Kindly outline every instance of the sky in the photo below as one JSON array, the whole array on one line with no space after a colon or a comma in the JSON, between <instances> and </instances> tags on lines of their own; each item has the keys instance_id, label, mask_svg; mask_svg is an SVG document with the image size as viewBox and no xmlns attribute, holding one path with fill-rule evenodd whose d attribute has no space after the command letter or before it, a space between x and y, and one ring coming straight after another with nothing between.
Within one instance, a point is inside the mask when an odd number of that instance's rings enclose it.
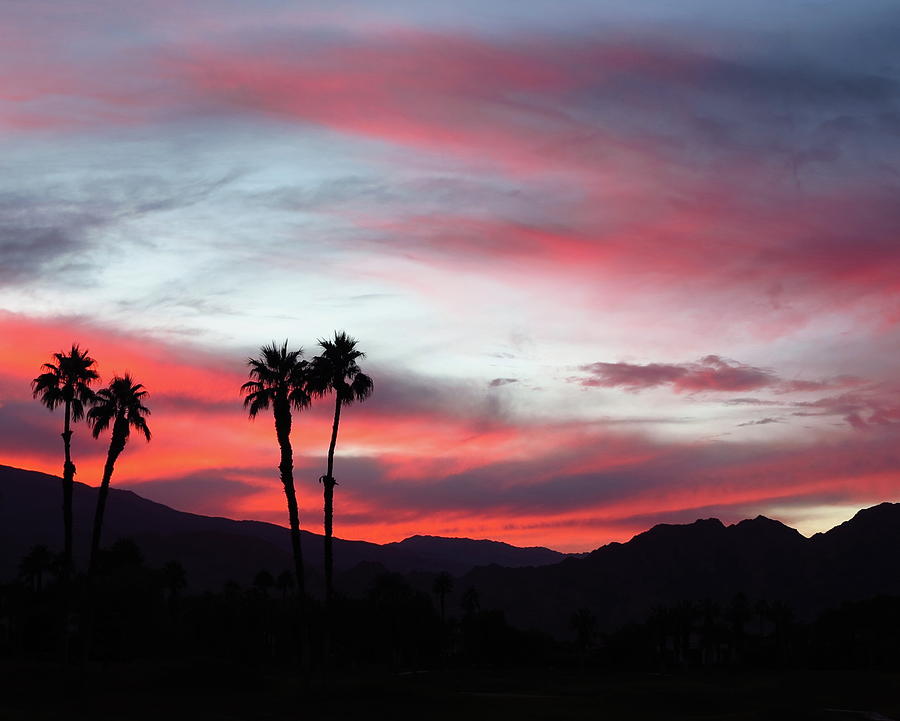
<instances>
[{"instance_id":1,"label":"sky","mask_svg":"<svg viewBox=\"0 0 900 721\"><path fill-rule=\"evenodd\" d=\"M52 353L80 342L96 359L104 381L127 369L150 390L152 443L134 437L116 465L113 484L182 510L287 524L272 419L247 420L239 393L249 357L264 343L287 339L313 357L317 340L340 328L358 338L376 393L343 414L336 463L336 536L385 542L419 533L486 538L579 552L626 539L656 523L769 515L811 534L845 520L861 507L900 499L900 12L895 0L636 1L540 0L229 2L0 1L0 463L60 474L62 417L32 400L29 383ZM321 485L332 407L324 400L295 418L293 437L302 526L321 533ZM98 485L107 446L78 425L73 442L78 481Z\"/></svg>"}]
</instances>

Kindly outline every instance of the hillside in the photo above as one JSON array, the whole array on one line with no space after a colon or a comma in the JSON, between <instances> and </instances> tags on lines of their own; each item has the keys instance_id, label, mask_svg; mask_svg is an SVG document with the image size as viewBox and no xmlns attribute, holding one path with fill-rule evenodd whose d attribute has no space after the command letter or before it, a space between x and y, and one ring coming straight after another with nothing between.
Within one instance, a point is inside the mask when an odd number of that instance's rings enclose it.
<instances>
[{"instance_id":1,"label":"hillside","mask_svg":"<svg viewBox=\"0 0 900 721\"><path fill-rule=\"evenodd\" d=\"M151 564L161 564L175 557L183 563L194 588L219 587L227 579L246 581L263 567L276 572L291 567L289 531L280 525L256 521L240 521L181 512L142 497L128 490L110 489L104 532L105 545L127 536L136 540ZM406 573L410 571L464 573L479 564L501 563L512 567L556 562L566 555L544 548L521 548L491 541L414 537L401 542L382 545L360 541L335 540L336 571L347 571L364 562L392 571ZM40 543L59 549L62 535L60 478L45 474L0 465L0 581L15 575L18 562L31 546ZM84 563L98 489L76 482L73 501L77 560ZM311 585L315 589L322 562L322 535L302 531L304 555L312 573Z\"/></svg>"},{"instance_id":2,"label":"hillside","mask_svg":"<svg viewBox=\"0 0 900 721\"><path fill-rule=\"evenodd\" d=\"M711 600L723 606L729 604L739 592L751 599L781 600L791 605L801 617L845 601L869 598L881 594L900 594L900 504L885 503L858 512L851 520L809 539L782 523L761 516L728 526L713 518L682 525L659 525L623 544L611 543L582 558L570 558L554 565L534 569L476 568L459 581L459 588L474 586L479 592L482 606L503 608L512 624L543 629L561 636L569 632L567 624L573 611L582 607L591 609L602 628L611 629L624 623L645 619L654 607L671 605L683 600Z\"/></svg>"}]
</instances>

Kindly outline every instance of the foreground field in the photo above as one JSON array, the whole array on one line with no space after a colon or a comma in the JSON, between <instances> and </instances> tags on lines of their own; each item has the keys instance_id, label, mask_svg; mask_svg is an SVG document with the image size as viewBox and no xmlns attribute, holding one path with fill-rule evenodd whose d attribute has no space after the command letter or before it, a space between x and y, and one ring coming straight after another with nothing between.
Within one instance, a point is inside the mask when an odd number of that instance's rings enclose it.
<instances>
[{"instance_id":1,"label":"foreground field","mask_svg":"<svg viewBox=\"0 0 900 721\"><path fill-rule=\"evenodd\" d=\"M155 721L162 718L201 721L316 719L425 719L474 721L480 719L573 719L743 721L753 719L804 721L852 719L900 719L900 672L787 671L779 673L729 672L670 674L614 674L575 670L492 670L366 675L348 675L302 684L295 677L199 660L163 666L131 665L91 669L67 687L59 667L2 667L3 693L0 716L4 721L40 721L60 719L91 719L95 721Z\"/></svg>"}]
</instances>

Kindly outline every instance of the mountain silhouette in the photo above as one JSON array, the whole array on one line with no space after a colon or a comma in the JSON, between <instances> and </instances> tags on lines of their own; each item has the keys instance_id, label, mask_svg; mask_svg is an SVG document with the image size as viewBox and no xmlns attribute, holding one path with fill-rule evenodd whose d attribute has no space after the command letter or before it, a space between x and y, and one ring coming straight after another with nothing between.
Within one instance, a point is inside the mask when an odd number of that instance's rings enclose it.
<instances>
[{"instance_id":1,"label":"mountain silhouette","mask_svg":"<svg viewBox=\"0 0 900 721\"><path fill-rule=\"evenodd\" d=\"M610 543L587 554L567 555L544 548L520 548L496 541L417 536L386 545L334 539L338 589L353 596L367 593L376 577L388 571L404 573L412 586L430 595L435 574L446 570L456 578L446 606L456 612L466 591L476 588L482 609L501 609L512 626L542 630L562 639L571 635L570 620L575 610L586 609L597 619L599 632L646 619L654 609L688 601L730 604L737 595L786 603L802 619L845 601L863 600L881 594L900 595L900 504L886 503L859 511L852 519L808 539L783 523L761 516L728 526L713 518L682 525L660 524L623 543ZM203 516L177 511L124 490L111 489L104 541L107 545L122 537L133 537L152 565L161 566L173 558L184 564L192 590L219 589L227 579L247 584L261 568L277 573L291 565L289 530L274 524ZM37 543L61 547L60 478L0 465L0 581L14 576L20 559ZM82 569L97 488L75 484L76 559ZM310 564L310 590L322 595L322 536L304 531L304 552Z\"/></svg>"},{"instance_id":2,"label":"mountain silhouette","mask_svg":"<svg viewBox=\"0 0 900 721\"><path fill-rule=\"evenodd\" d=\"M502 542L484 539L480 540L423 535L414 535L399 542L384 544L384 548L402 550L431 561L431 567L449 570L454 567L458 567L460 557L465 558L467 563L476 566L493 564L510 567L549 565L563 560L568 555L543 547L518 547Z\"/></svg>"},{"instance_id":3,"label":"mountain silhouette","mask_svg":"<svg viewBox=\"0 0 900 721\"><path fill-rule=\"evenodd\" d=\"M808 538L780 522L761 516L727 526L717 519L704 519L683 525L660 524L624 543L610 543L581 558L570 557L555 565L529 569L475 568L457 583L457 587L477 587L483 607L502 608L513 625L544 630L562 638L569 632L568 619L576 609L589 608L605 631L646 619L653 609L686 601L713 601L726 606L741 592L748 597L783 601L804 618L829 607L882 594L900 595L900 504L886 503L859 511L852 519L828 531Z\"/></svg>"},{"instance_id":4,"label":"mountain silhouette","mask_svg":"<svg viewBox=\"0 0 900 721\"><path fill-rule=\"evenodd\" d=\"M226 580L245 582L264 567L276 573L292 566L289 529L261 521L241 521L182 512L141 497L132 491L111 488L103 536L104 546L126 537L136 541L150 563L159 565L176 558L185 566L192 589L219 589ZM364 562L371 568L403 573L445 571L460 576L478 564L501 563L509 567L559 562L566 555L546 548L520 548L499 542L419 536L383 545L361 541L335 540L335 562L338 572L345 572ZM0 581L15 576L20 559L36 544L62 547L60 477L0 465ZM75 557L79 567L84 567L98 488L76 482L73 503L76 532ZM313 591L321 582L323 536L303 531L304 556L311 567Z\"/></svg>"}]
</instances>

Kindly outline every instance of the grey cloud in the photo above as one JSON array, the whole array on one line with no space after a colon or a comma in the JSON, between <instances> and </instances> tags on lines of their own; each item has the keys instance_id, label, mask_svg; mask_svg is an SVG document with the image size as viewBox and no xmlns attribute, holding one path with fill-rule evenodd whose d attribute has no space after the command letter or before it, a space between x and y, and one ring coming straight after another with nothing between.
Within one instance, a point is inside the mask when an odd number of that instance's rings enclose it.
<instances>
[{"instance_id":1,"label":"grey cloud","mask_svg":"<svg viewBox=\"0 0 900 721\"><path fill-rule=\"evenodd\" d=\"M112 254L124 252L120 241L101 243L100 234L137 217L189 207L201 202L233 181L239 174L233 173L211 180L202 180L129 173L123 170L112 177L88 174L77 183L43 180L36 171L25 171L24 189L6 190L0 184L0 284L21 285L36 280L65 276L67 284L80 284L86 281L93 282L99 267ZM148 242L147 238L136 238L133 242Z\"/></svg>"},{"instance_id":2,"label":"grey cloud","mask_svg":"<svg viewBox=\"0 0 900 721\"><path fill-rule=\"evenodd\" d=\"M519 382L519 379L515 378L495 378L490 381L488 385L491 387L498 387Z\"/></svg>"},{"instance_id":3,"label":"grey cloud","mask_svg":"<svg viewBox=\"0 0 900 721\"><path fill-rule=\"evenodd\" d=\"M245 474L246 470L208 468L183 477L155 479L138 483L120 482L119 487L133 491L155 501L181 510L216 515L227 511L235 501L263 490L257 485L240 479L235 475Z\"/></svg>"},{"instance_id":4,"label":"grey cloud","mask_svg":"<svg viewBox=\"0 0 900 721\"><path fill-rule=\"evenodd\" d=\"M777 418L771 417L766 417L761 419L737 424L737 427L742 427L760 425L766 425L775 423L779 423L783 422L782 420Z\"/></svg>"}]
</instances>

